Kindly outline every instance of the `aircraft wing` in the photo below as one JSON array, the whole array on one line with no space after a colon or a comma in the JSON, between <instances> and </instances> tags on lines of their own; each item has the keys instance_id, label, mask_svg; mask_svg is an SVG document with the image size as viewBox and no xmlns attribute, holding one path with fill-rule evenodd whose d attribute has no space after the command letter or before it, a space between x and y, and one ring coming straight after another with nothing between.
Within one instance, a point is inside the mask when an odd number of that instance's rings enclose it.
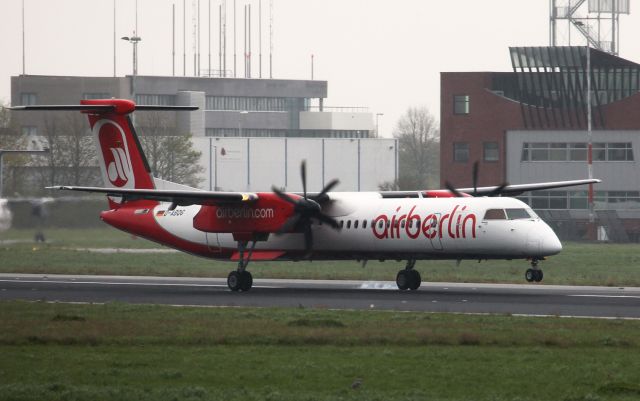
<instances>
[{"instance_id":1,"label":"aircraft wing","mask_svg":"<svg viewBox=\"0 0 640 401\"><path fill-rule=\"evenodd\" d=\"M186 190L166 190L144 189L125 189L94 187L68 186L54 186L46 188L52 189L99 193L103 193L109 196L116 196L123 197L123 200L128 201L145 199L158 201L171 202L181 206L194 205L192 204L209 205L250 202L257 201L258 195L254 193L228 192L212 191Z\"/></svg>"},{"instance_id":2,"label":"aircraft wing","mask_svg":"<svg viewBox=\"0 0 640 401\"><path fill-rule=\"evenodd\" d=\"M501 195L512 196L517 196L525 192L540 190L544 190L583 185L602 182L600 179L584 179L582 180L575 180L565 181L549 182L525 184L509 185L505 186L500 192ZM499 187L497 186L490 186L488 187L480 187L476 188L476 192L477 196L483 196L491 193ZM459 188L458 191L464 193L473 194L474 190L473 188Z\"/></svg>"}]
</instances>

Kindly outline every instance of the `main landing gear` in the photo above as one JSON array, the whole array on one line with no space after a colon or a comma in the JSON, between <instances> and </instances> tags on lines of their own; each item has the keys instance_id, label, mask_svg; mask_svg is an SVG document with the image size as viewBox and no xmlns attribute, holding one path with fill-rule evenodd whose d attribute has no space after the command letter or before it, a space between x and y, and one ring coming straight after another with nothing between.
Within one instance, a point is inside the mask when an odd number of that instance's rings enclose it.
<instances>
[{"instance_id":1,"label":"main landing gear","mask_svg":"<svg viewBox=\"0 0 640 401\"><path fill-rule=\"evenodd\" d=\"M527 269L525 273L525 278L527 282L538 282L542 281L544 274L543 276L543 272L538 266L538 259L532 259L531 264L532 268Z\"/></svg>"},{"instance_id":2,"label":"main landing gear","mask_svg":"<svg viewBox=\"0 0 640 401\"><path fill-rule=\"evenodd\" d=\"M416 290L420 287L421 283L421 277L418 271L414 270L416 259L409 259L405 268L397 273L396 280L397 287L401 290Z\"/></svg>"},{"instance_id":3,"label":"main landing gear","mask_svg":"<svg viewBox=\"0 0 640 401\"><path fill-rule=\"evenodd\" d=\"M256 241L253 241L248 253L246 251L248 241L238 241L239 260L237 270L230 272L227 279L227 286L233 291L248 291L252 288L253 280L251 273L246 269L256 244ZM245 253L247 253L246 258Z\"/></svg>"}]
</instances>

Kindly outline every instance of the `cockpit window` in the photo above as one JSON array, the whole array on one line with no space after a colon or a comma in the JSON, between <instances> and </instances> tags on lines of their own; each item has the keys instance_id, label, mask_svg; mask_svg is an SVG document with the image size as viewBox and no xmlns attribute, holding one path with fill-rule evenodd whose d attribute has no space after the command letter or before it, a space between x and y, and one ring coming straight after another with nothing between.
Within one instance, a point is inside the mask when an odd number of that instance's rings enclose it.
<instances>
[{"instance_id":1,"label":"cockpit window","mask_svg":"<svg viewBox=\"0 0 640 401\"><path fill-rule=\"evenodd\" d=\"M509 208L505 209L507 216L509 220L522 219L530 219L531 217L525 208Z\"/></svg>"},{"instance_id":2,"label":"cockpit window","mask_svg":"<svg viewBox=\"0 0 640 401\"><path fill-rule=\"evenodd\" d=\"M484 219L485 220L506 220L507 218L503 209L488 209L485 214Z\"/></svg>"}]
</instances>

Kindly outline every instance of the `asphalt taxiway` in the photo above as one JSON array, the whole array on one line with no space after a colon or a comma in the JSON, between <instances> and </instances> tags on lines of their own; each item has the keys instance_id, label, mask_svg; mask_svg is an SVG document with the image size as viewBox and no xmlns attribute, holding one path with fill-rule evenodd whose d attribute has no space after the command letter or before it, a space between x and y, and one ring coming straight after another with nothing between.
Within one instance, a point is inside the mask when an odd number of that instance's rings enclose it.
<instances>
[{"instance_id":1,"label":"asphalt taxiway","mask_svg":"<svg viewBox=\"0 0 640 401\"><path fill-rule=\"evenodd\" d=\"M614 318L640 319L640 288L538 285L453 283L424 283L418 291L398 291L394 282L326 280L293 280L255 279L253 289L246 293L233 293L226 287L226 279L200 278L66 275L0 274L0 300L27 300L36 301L98 303L114 302L221 307L300 307L305 308L416 311L457 313Z\"/></svg>"}]
</instances>

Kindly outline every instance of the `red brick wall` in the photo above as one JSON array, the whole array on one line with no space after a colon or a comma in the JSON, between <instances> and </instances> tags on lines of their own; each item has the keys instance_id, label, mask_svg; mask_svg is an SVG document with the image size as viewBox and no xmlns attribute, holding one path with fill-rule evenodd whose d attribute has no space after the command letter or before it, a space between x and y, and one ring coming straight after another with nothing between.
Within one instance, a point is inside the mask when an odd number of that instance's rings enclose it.
<instances>
[{"instance_id":1,"label":"red brick wall","mask_svg":"<svg viewBox=\"0 0 640 401\"><path fill-rule=\"evenodd\" d=\"M472 167L475 160L480 161L479 186L497 185L505 181L505 131L512 129L519 129L524 127L519 103L494 94L488 89L491 85L491 72L448 72L441 74L441 114L440 118L441 128L441 183L449 181L458 187L468 187L472 185ZM498 142L500 154L498 162L483 162L483 143L486 141ZM469 159L467 163L453 162L453 142L467 142L469 146ZM453 110L454 105L453 101L454 95L470 95L469 114L463 115L454 115Z\"/></svg>"}]
</instances>

